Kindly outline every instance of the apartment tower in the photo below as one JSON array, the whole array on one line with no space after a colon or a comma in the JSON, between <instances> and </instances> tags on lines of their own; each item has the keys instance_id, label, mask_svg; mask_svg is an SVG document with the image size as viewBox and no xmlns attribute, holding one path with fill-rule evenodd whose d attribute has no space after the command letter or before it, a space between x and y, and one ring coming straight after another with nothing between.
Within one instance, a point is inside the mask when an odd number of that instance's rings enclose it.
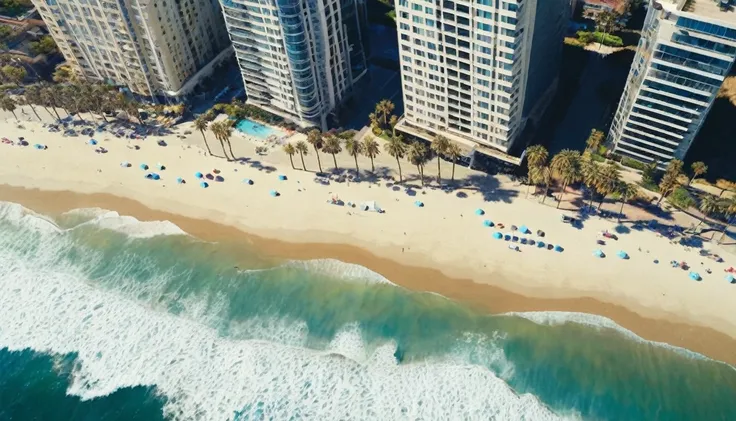
<instances>
[{"instance_id":1,"label":"apartment tower","mask_svg":"<svg viewBox=\"0 0 736 421\"><path fill-rule=\"evenodd\" d=\"M644 162L659 162L662 167L673 158L683 159L699 130L736 56L736 14L728 1L698 0L659 0L650 3L642 35L623 95L618 106L609 136L616 153Z\"/></svg>"},{"instance_id":2,"label":"apartment tower","mask_svg":"<svg viewBox=\"0 0 736 421\"><path fill-rule=\"evenodd\" d=\"M293 121L304 127L315 126L326 129L328 125L328 116L354 92L356 82L367 74L367 20L364 0L221 0L227 28L237 56L246 90L248 103Z\"/></svg>"},{"instance_id":3,"label":"apartment tower","mask_svg":"<svg viewBox=\"0 0 736 421\"><path fill-rule=\"evenodd\" d=\"M569 0L396 0L396 13L398 22L402 85L405 111L397 129L408 134L431 141L438 134L482 152L503 157L510 152L519 153L524 147L516 142L529 121L538 121L555 93L564 35L571 8Z\"/></svg>"},{"instance_id":4,"label":"apartment tower","mask_svg":"<svg viewBox=\"0 0 736 421\"><path fill-rule=\"evenodd\" d=\"M231 53L230 47L217 0L33 0L57 45L68 63L84 78L127 87L131 92L147 97L177 97L186 95L194 88L201 77L210 73L215 64Z\"/></svg>"}]
</instances>

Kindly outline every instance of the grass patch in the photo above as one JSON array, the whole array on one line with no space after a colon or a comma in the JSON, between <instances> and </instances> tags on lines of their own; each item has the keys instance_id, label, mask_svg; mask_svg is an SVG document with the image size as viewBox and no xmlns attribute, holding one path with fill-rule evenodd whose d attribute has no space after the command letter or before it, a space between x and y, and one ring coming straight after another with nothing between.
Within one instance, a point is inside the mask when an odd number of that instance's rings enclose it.
<instances>
[{"instance_id":1,"label":"grass patch","mask_svg":"<svg viewBox=\"0 0 736 421\"><path fill-rule=\"evenodd\" d=\"M643 181L639 183L640 186L645 189L654 192L659 192L659 188L658 185L652 182L647 182Z\"/></svg>"},{"instance_id":2,"label":"grass patch","mask_svg":"<svg viewBox=\"0 0 736 421\"><path fill-rule=\"evenodd\" d=\"M621 162L622 165L638 170L643 171L647 169L647 164L641 162L630 158L628 157L622 157Z\"/></svg>"},{"instance_id":3,"label":"grass patch","mask_svg":"<svg viewBox=\"0 0 736 421\"><path fill-rule=\"evenodd\" d=\"M610 34L606 34L601 32L578 31L576 34L579 41L585 45L595 42L599 43L606 46L615 47L623 47L624 43L621 37Z\"/></svg>"}]
</instances>

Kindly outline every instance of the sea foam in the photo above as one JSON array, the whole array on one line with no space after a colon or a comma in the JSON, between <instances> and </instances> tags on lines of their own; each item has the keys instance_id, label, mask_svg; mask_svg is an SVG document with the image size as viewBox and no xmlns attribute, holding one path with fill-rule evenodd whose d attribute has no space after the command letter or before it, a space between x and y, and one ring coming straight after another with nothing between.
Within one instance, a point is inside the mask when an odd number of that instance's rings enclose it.
<instances>
[{"instance_id":1,"label":"sea foam","mask_svg":"<svg viewBox=\"0 0 736 421\"><path fill-rule=\"evenodd\" d=\"M380 274L360 265L345 262L335 259L325 258L327 259L297 260L293 260L286 263L283 266L296 268L316 274L327 276L336 277L343 280L352 281L360 281L370 283L377 283L394 285L392 282Z\"/></svg>"}]
</instances>

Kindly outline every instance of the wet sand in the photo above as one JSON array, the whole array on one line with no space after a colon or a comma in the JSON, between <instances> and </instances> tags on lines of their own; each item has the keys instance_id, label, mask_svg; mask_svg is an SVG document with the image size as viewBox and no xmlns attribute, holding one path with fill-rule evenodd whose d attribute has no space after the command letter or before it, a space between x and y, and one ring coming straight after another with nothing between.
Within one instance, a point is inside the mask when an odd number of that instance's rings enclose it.
<instances>
[{"instance_id":1,"label":"wet sand","mask_svg":"<svg viewBox=\"0 0 736 421\"><path fill-rule=\"evenodd\" d=\"M245 244L256 247L263 253L277 259L300 259L331 258L364 266L382 275L396 284L412 290L434 292L493 314L511 312L542 311L562 311L595 314L609 318L647 340L662 342L691 350L715 359L736 365L736 339L713 329L688 324L685 320L673 320L671 315L650 310L643 315L618 305L614 305L590 298L556 299L538 298L544 291L535 291L535 297L526 296L490 285L477 283L468 278L451 278L436 270L424 267L414 258L400 254L394 259L379 257L364 249L350 245L331 243L292 243L267 238L244 232L230 226L150 209L135 201L107 194L83 194L66 191L45 191L0 185L0 200L15 202L41 213L56 215L72 209L95 207L113 210L125 215L131 215L142 221L169 220L197 238L231 244L235 247ZM556 291L548 291L550 296L556 295ZM637 308L637 303L632 303L631 308Z\"/></svg>"}]
</instances>

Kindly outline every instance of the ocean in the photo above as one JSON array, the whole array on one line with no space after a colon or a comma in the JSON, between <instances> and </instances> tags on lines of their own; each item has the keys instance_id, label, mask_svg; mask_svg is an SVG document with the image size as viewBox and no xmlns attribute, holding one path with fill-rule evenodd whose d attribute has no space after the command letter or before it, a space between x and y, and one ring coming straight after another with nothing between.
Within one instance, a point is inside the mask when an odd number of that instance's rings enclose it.
<instances>
[{"instance_id":1,"label":"ocean","mask_svg":"<svg viewBox=\"0 0 736 421\"><path fill-rule=\"evenodd\" d=\"M0 420L462 420L736 420L736 369L681 348L646 341L603 317L575 313L541 312L492 315L432 293L408 291L364 267L331 260L292 261L264 255L255 246L212 243L192 237L170 222L144 222L103 209L78 209L54 218L35 213L15 203L0 202Z\"/></svg>"}]
</instances>

